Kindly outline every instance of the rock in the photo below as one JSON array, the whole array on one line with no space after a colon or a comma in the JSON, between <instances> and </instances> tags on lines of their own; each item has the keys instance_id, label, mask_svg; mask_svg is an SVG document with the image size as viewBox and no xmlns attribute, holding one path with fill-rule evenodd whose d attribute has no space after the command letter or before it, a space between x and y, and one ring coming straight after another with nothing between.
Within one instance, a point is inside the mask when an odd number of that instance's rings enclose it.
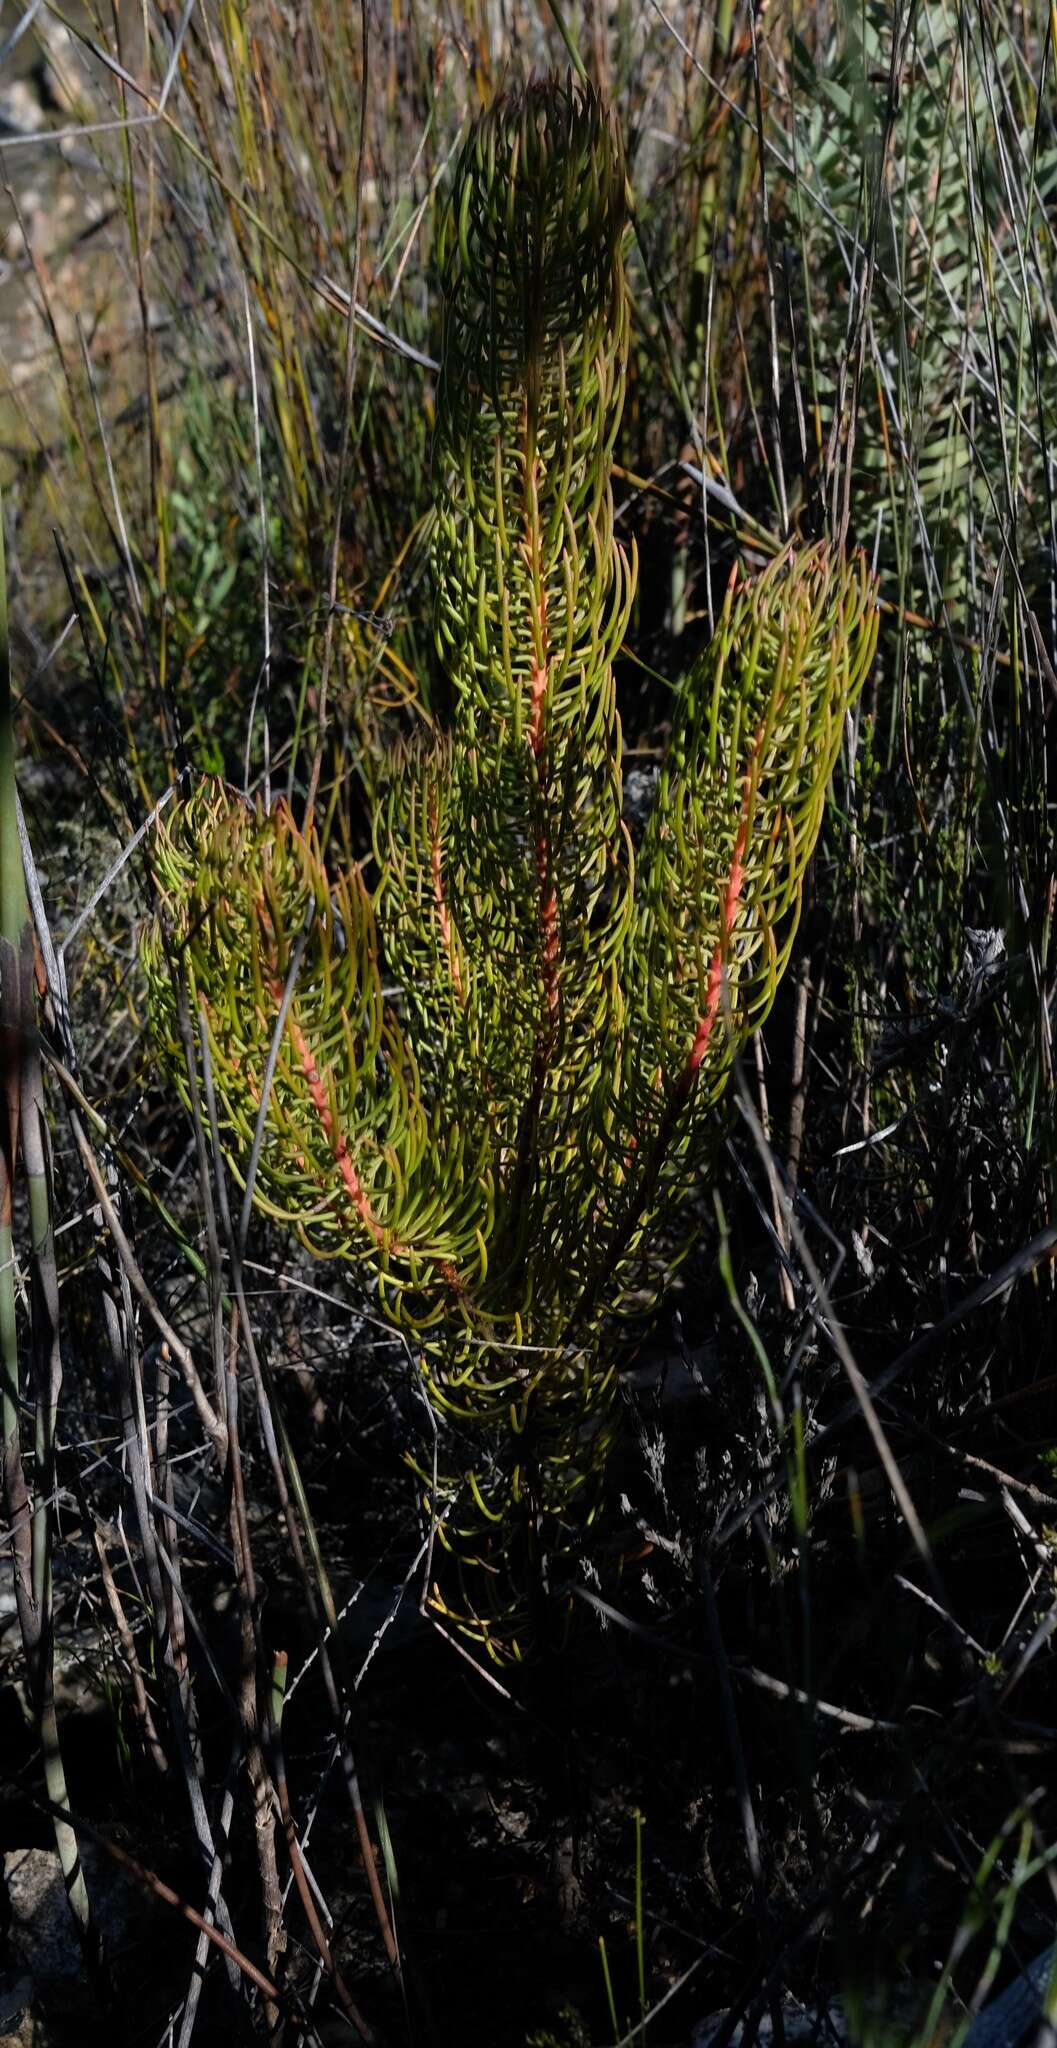
<instances>
[{"instance_id":1,"label":"rock","mask_svg":"<svg viewBox=\"0 0 1057 2048\"><path fill-rule=\"evenodd\" d=\"M13 1575L13 1563L9 1555L0 1559L0 1622L16 1617L17 1609Z\"/></svg>"},{"instance_id":2,"label":"rock","mask_svg":"<svg viewBox=\"0 0 1057 2048\"><path fill-rule=\"evenodd\" d=\"M0 1979L0 2048L23 2048L23 2044L32 2041L33 2024L31 2012L33 1989L32 1981L28 1976L10 1977L5 1973Z\"/></svg>"},{"instance_id":3,"label":"rock","mask_svg":"<svg viewBox=\"0 0 1057 2048\"><path fill-rule=\"evenodd\" d=\"M66 2042L83 2044L96 2038L100 2015L84 1969L80 1947L67 1900L58 1856L54 1849L20 1848L4 1854L0 1920L5 1932L0 1950L0 2048L65 2048ZM129 1903L127 1888L109 1860L89 1846L84 1850L84 1866L95 1917L111 1954L127 1939Z\"/></svg>"},{"instance_id":4,"label":"rock","mask_svg":"<svg viewBox=\"0 0 1057 2048\"><path fill-rule=\"evenodd\" d=\"M1053 1944L1026 1967L1003 1993L991 2001L976 2015L965 2038L965 2048L1018 2048L1032 2036L1037 2044L1043 2037L1042 2007L1054 1969L1055 1950Z\"/></svg>"},{"instance_id":5,"label":"rock","mask_svg":"<svg viewBox=\"0 0 1057 2048\"><path fill-rule=\"evenodd\" d=\"M38 132L45 126L45 115L31 81L20 77L6 84L0 98L0 131L13 135L25 135Z\"/></svg>"},{"instance_id":6,"label":"rock","mask_svg":"<svg viewBox=\"0 0 1057 2048\"><path fill-rule=\"evenodd\" d=\"M38 28L39 54L30 76L43 114L68 119L86 118L89 111L85 103L85 79L76 41L64 24L51 20L44 13Z\"/></svg>"},{"instance_id":7,"label":"rock","mask_svg":"<svg viewBox=\"0 0 1057 2048\"><path fill-rule=\"evenodd\" d=\"M800 2044L804 2048L834 2048L848 2040L847 2027L841 2015L833 2010L814 2012L806 2010L791 2000L783 1998L781 2016L782 2028L787 2042ZM708 2048L726 2026L726 2012L716 2012L699 2023L692 2036L692 2048ZM766 2012L759 2019L754 2038L762 2048L767 2048L776 2038L771 2012ZM745 2035L745 2027L743 2022L736 2027L731 2039L731 2048L738 2048Z\"/></svg>"},{"instance_id":8,"label":"rock","mask_svg":"<svg viewBox=\"0 0 1057 2048\"><path fill-rule=\"evenodd\" d=\"M644 768L626 768L623 779L623 817L637 843L641 838L653 808L659 781L659 768L652 764Z\"/></svg>"},{"instance_id":9,"label":"rock","mask_svg":"<svg viewBox=\"0 0 1057 2048\"><path fill-rule=\"evenodd\" d=\"M81 1956L66 1898L58 1855L52 1850L25 1847L5 1854L3 1875L11 1914L8 1939L19 1961L36 1984L46 1979L80 1977L82 1969Z\"/></svg>"}]
</instances>

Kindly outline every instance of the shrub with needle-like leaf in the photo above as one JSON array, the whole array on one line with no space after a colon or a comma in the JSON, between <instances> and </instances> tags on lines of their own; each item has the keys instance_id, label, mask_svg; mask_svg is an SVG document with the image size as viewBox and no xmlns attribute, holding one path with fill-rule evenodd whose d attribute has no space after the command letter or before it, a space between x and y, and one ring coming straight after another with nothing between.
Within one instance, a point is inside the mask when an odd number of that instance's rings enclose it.
<instances>
[{"instance_id":1,"label":"shrub with needle-like leaf","mask_svg":"<svg viewBox=\"0 0 1057 2048\"><path fill-rule=\"evenodd\" d=\"M595 93L546 81L503 96L473 128L460 159L442 238L446 339L435 451L437 638L453 695L450 731L392 756L376 799L374 892L358 867L332 876L309 826L208 783L160 824L154 855L161 907L145 946L156 1032L186 1090L171 961L187 979L197 1028L206 1038L225 1149L244 1177L259 1125L254 1199L319 1254L343 1257L374 1278L383 1309L409 1335L444 1430L435 1512L459 1571L432 1588L432 1601L497 1655L519 1651L569 1577L614 1429L618 1319L646 1302L665 1272L666 1227L715 1145L716 1107L738 1048L765 1018L786 960L845 717L872 659L877 619L868 571L817 548L784 556L751 581L732 579L715 636L681 690L655 808L636 859L622 821L621 741L612 674L630 608L635 569L615 540L610 458L620 418L628 340L622 150Z\"/></svg>"}]
</instances>

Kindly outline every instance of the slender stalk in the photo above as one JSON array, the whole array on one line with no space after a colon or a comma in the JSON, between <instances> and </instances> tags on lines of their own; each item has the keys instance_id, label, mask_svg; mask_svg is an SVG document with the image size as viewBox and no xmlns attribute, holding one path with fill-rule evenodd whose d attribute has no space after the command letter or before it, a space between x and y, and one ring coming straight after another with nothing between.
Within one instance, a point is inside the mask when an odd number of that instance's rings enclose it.
<instances>
[{"instance_id":1,"label":"slender stalk","mask_svg":"<svg viewBox=\"0 0 1057 2048\"><path fill-rule=\"evenodd\" d=\"M0 1375L2 1382L4 1504L12 1542L16 1604L31 1696L43 1755L45 1779L65 1888L90 1973L101 1992L107 1987L103 1959L72 1826L54 1699L51 1540L55 1429L61 1374L58 1283L52 1217L50 1161L36 1012L35 957L18 822L2 503L0 499L0 1080L4 1109L0 1148ZM31 1326L35 1419L34 1489L27 1486L21 1437L21 1399L13 1219L18 1166L25 1175L30 1230Z\"/></svg>"}]
</instances>

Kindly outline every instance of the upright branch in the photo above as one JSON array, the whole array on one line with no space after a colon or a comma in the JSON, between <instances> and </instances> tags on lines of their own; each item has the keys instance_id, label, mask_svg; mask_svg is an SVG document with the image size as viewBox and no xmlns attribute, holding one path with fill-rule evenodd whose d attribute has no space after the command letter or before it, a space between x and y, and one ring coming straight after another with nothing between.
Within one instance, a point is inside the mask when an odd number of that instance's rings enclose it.
<instances>
[{"instance_id":1,"label":"upright branch","mask_svg":"<svg viewBox=\"0 0 1057 2048\"><path fill-rule=\"evenodd\" d=\"M54 1698L52 1614L52 1501L55 1490L55 1432L61 1377L58 1282L52 1215L50 1154L37 1023L37 956L25 881L18 812L2 504L0 500L0 1103L0 1379L3 1437L3 1496L7 1543L11 1546L15 1598L31 1699L44 1761L45 1782L65 1887L87 1963L97 1985L104 1989L102 1956L72 1827ZM16 1194L23 1185L29 1226L31 1404L24 1400L21 1380L15 1232ZM28 1409L34 1420L32 1484L27 1481L22 1419Z\"/></svg>"}]
</instances>

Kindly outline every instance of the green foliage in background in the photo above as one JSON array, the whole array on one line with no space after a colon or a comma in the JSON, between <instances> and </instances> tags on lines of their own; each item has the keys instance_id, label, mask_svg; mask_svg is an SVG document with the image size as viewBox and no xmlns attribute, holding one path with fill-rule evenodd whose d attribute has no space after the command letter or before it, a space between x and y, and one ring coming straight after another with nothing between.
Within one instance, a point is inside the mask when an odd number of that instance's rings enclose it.
<instances>
[{"instance_id":1,"label":"green foliage in background","mask_svg":"<svg viewBox=\"0 0 1057 2048\"><path fill-rule=\"evenodd\" d=\"M851 530L873 555L888 602L871 743L879 781L859 877L864 915L884 928L896 907L912 983L935 1002L955 983L974 927L999 930L1013 963L1002 1030L1019 1142L1038 1160L1051 1207L1055 1179L1052 1034L1045 991L1052 980L1053 748L1047 737L1055 640L1053 443L1057 430L1057 351L1052 340L1057 254L1051 219L1057 160L1052 118L1053 14L1037 10L1041 74L1026 60L1032 10L959 9L937 0L899 11L874 0L862 8L801 21L789 48L794 86L789 150L772 196L797 244L805 346L800 350L808 458L833 501L841 423L849 442L846 484ZM849 1003L869 1039L879 1014L877 963L851 931L844 935ZM879 1120L899 1115L914 1081L876 1093ZM860 376L852 405L848 358L867 297ZM893 845L916 846L913 872L903 876Z\"/></svg>"}]
</instances>

